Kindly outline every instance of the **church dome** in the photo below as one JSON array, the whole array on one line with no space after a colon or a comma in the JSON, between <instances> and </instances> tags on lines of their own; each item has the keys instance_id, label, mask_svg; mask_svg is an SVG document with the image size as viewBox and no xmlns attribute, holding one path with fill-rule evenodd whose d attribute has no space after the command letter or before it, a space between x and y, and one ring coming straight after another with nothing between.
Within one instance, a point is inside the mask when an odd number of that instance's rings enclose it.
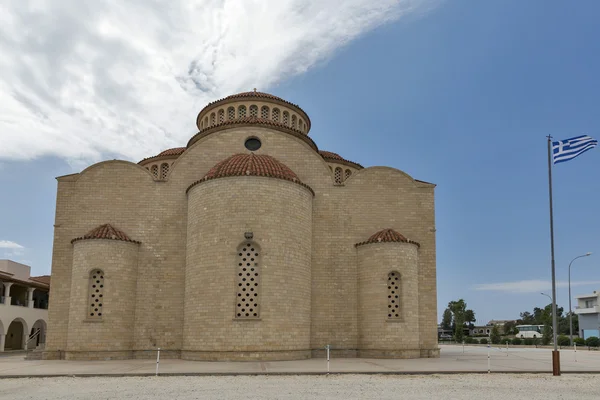
<instances>
[{"instance_id":1,"label":"church dome","mask_svg":"<svg viewBox=\"0 0 600 400\"><path fill-rule=\"evenodd\" d=\"M220 162L210 169L203 178L188 187L188 191L194 186L202 182L209 180L227 177L242 176L256 176L267 177L292 181L308 188L312 191L308 186L301 182L297 175L288 167L273 157L267 155L251 153L249 154L236 154Z\"/></svg>"},{"instance_id":2,"label":"church dome","mask_svg":"<svg viewBox=\"0 0 600 400\"><path fill-rule=\"evenodd\" d=\"M311 125L308 115L297 105L274 95L254 90L255 91L234 94L210 103L201 110L197 118L196 124L201 133L207 131L237 124L251 124L266 125L271 128L278 127L286 131L293 131L307 136Z\"/></svg>"},{"instance_id":3,"label":"church dome","mask_svg":"<svg viewBox=\"0 0 600 400\"><path fill-rule=\"evenodd\" d=\"M109 224L104 224L93 229L86 234L80 237L73 239L71 243L81 240L94 239L104 239L117 240L135 243L139 244L140 242L132 239L126 234L122 231L116 228Z\"/></svg>"},{"instance_id":4,"label":"church dome","mask_svg":"<svg viewBox=\"0 0 600 400\"><path fill-rule=\"evenodd\" d=\"M399 242L415 244L415 245L420 246L419 243L406 238L405 236L396 231L392 229L384 229L374 234L366 241L355 244L355 246L359 246L368 244L377 243Z\"/></svg>"}]
</instances>

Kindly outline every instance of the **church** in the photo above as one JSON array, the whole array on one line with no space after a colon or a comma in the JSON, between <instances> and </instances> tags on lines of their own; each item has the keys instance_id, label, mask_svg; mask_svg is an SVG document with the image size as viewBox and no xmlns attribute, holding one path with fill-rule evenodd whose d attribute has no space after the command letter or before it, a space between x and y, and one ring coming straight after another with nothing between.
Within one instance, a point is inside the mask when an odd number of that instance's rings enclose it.
<instances>
[{"instance_id":1,"label":"church","mask_svg":"<svg viewBox=\"0 0 600 400\"><path fill-rule=\"evenodd\" d=\"M48 328L44 359L99 360L155 357L158 347L162 357L189 360L293 360L322 357L328 344L334 357L397 358L438 357L434 184L417 180L397 169L381 166L365 167L334 152L319 149L309 134L312 122L302 108L279 97L255 91L232 95L206 105L196 117L197 132L184 147L168 149L135 163L118 160L95 163L79 173L58 177Z\"/></svg>"}]
</instances>

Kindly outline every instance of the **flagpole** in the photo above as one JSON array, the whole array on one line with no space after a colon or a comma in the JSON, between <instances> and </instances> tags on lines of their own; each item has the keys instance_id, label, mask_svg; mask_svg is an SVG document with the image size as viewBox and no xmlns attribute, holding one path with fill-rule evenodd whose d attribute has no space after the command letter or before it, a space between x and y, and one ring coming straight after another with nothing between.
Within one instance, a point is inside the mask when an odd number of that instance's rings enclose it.
<instances>
[{"instance_id":1,"label":"flagpole","mask_svg":"<svg viewBox=\"0 0 600 400\"><path fill-rule=\"evenodd\" d=\"M552 149L551 136L548 136L548 163L549 185L550 224L551 254L552 289L552 313L553 335L554 349L552 353L552 358L553 376L560 376L560 355L557 346L557 323L556 300L555 266L554 243L553 211L552 190L552 166L551 153Z\"/></svg>"}]
</instances>

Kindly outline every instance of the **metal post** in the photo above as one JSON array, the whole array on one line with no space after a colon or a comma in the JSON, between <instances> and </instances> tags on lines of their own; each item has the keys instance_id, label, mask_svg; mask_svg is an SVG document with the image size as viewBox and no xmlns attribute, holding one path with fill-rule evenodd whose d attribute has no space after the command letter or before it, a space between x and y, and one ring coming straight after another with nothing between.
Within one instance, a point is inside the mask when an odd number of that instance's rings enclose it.
<instances>
[{"instance_id":1,"label":"metal post","mask_svg":"<svg viewBox=\"0 0 600 400\"><path fill-rule=\"evenodd\" d=\"M507 339L506 346L506 350L507 356L508 358L508 352L509 344Z\"/></svg>"},{"instance_id":2,"label":"metal post","mask_svg":"<svg viewBox=\"0 0 600 400\"><path fill-rule=\"evenodd\" d=\"M462 351L464 355L465 349L465 342L463 339L462 344L462 350L464 351Z\"/></svg>"},{"instance_id":3,"label":"metal post","mask_svg":"<svg viewBox=\"0 0 600 400\"><path fill-rule=\"evenodd\" d=\"M487 357L488 363L488 375L491 371L490 362L490 346L489 344L487 345L488 351Z\"/></svg>"},{"instance_id":4,"label":"metal post","mask_svg":"<svg viewBox=\"0 0 600 400\"><path fill-rule=\"evenodd\" d=\"M571 301L572 303L571 294L571 265L575 260L579 258L588 256L592 254L593 253L589 252L584 255L580 255L580 256L574 258L569 264L569 270L568 268L569 274L568 279L569 301L569 322L570 328L569 326L570 336L570 344L572 345L574 344L573 339L573 335L572 314L572 308Z\"/></svg>"},{"instance_id":5,"label":"metal post","mask_svg":"<svg viewBox=\"0 0 600 400\"><path fill-rule=\"evenodd\" d=\"M329 374L330 370L330 345L326 345L327 359L327 374Z\"/></svg>"},{"instance_id":6,"label":"metal post","mask_svg":"<svg viewBox=\"0 0 600 400\"><path fill-rule=\"evenodd\" d=\"M552 173L551 150L552 145L551 140L551 136L548 136L548 140L547 144L548 150L548 162L549 184L549 195L550 217L550 228L551 250L551 264L552 286L552 313L553 335L554 349L552 354L553 376L560 376L560 354L557 348L557 325L556 302L556 291L555 268L554 243L553 211L552 190Z\"/></svg>"},{"instance_id":7,"label":"metal post","mask_svg":"<svg viewBox=\"0 0 600 400\"><path fill-rule=\"evenodd\" d=\"M577 362L576 353L577 349L577 345L578 344L574 343L574 356L575 362Z\"/></svg>"},{"instance_id":8,"label":"metal post","mask_svg":"<svg viewBox=\"0 0 600 400\"><path fill-rule=\"evenodd\" d=\"M156 371L155 376L159 375L158 374L159 367L160 353L160 348L158 348L157 355L156 367Z\"/></svg>"}]
</instances>

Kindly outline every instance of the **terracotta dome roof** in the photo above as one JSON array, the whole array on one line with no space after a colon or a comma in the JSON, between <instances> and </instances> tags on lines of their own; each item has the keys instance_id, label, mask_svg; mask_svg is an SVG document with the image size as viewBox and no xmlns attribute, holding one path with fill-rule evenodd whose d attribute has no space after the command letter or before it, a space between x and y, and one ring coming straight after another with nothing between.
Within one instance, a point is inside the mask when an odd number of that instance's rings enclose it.
<instances>
[{"instance_id":1,"label":"terracotta dome roof","mask_svg":"<svg viewBox=\"0 0 600 400\"><path fill-rule=\"evenodd\" d=\"M301 182L297 175L288 167L273 157L267 155L250 153L251 154L236 154L220 162L210 169L202 179L192 184L187 190L199 183L209 180L226 177L241 176L260 176L286 180L294 182L306 187L312 192L311 188Z\"/></svg>"},{"instance_id":2,"label":"terracotta dome roof","mask_svg":"<svg viewBox=\"0 0 600 400\"><path fill-rule=\"evenodd\" d=\"M188 148L185 147L175 147L177 148L173 148L165 150L156 155L149 157L145 158L138 163L138 164L145 161L155 158L167 156L174 156L178 157L180 155Z\"/></svg>"},{"instance_id":3,"label":"terracotta dome roof","mask_svg":"<svg viewBox=\"0 0 600 400\"><path fill-rule=\"evenodd\" d=\"M243 92L231 95L224 98L225 99L229 99L244 98L253 97L268 98L273 100L277 100L285 102L287 102L287 101L277 96L267 93L254 91L250 91L248 92Z\"/></svg>"},{"instance_id":4,"label":"terracotta dome roof","mask_svg":"<svg viewBox=\"0 0 600 400\"><path fill-rule=\"evenodd\" d=\"M361 169L365 168L362 165L349 160L347 160L340 156L339 154L332 152L320 150L319 153L323 158L323 159L335 162L340 162L344 164L352 164L351 166L355 167L356 168Z\"/></svg>"},{"instance_id":5,"label":"terracotta dome roof","mask_svg":"<svg viewBox=\"0 0 600 400\"><path fill-rule=\"evenodd\" d=\"M141 242L133 240L126 235L125 233L109 224L105 224L93 229L83 236L73 239L71 243L81 240L92 239L104 239L117 240L135 243L139 244Z\"/></svg>"},{"instance_id":6,"label":"terracotta dome roof","mask_svg":"<svg viewBox=\"0 0 600 400\"><path fill-rule=\"evenodd\" d=\"M396 242L411 243L420 246L417 242L408 239L404 236L398 232L392 229L385 229L378 232L373 235L366 241L355 244L355 246L359 246L373 243Z\"/></svg>"}]
</instances>

